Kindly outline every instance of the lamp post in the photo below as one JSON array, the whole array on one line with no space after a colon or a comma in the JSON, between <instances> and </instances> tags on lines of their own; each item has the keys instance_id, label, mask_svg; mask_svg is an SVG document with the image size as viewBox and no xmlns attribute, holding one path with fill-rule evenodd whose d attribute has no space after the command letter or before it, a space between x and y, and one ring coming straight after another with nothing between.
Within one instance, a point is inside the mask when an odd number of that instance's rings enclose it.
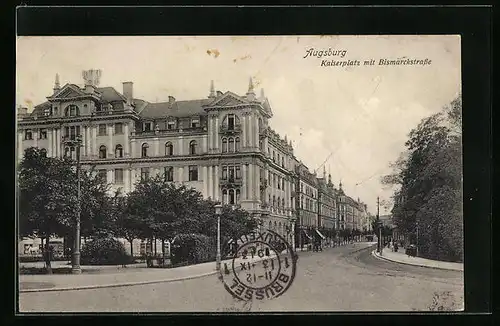
<instances>
[{"instance_id":1,"label":"lamp post","mask_svg":"<svg viewBox=\"0 0 500 326\"><path fill-rule=\"evenodd\" d=\"M72 274L81 274L80 257L80 245L81 247L80 238L80 225L81 203L81 186L80 175L81 171L80 160L80 148L82 144L82 139L81 135L78 135L74 138L66 136L63 137L63 143L71 148L75 148L76 154L76 160L77 182L77 205L76 209L75 230L75 235L74 246L72 256Z\"/></svg>"},{"instance_id":2,"label":"lamp post","mask_svg":"<svg viewBox=\"0 0 500 326\"><path fill-rule=\"evenodd\" d=\"M216 205L215 206L215 213L217 216L217 245L216 264L216 270L219 271L220 271L221 261L221 257L220 238L220 216L222 212L222 205L218 204Z\"/></svg>"}]
</instances>

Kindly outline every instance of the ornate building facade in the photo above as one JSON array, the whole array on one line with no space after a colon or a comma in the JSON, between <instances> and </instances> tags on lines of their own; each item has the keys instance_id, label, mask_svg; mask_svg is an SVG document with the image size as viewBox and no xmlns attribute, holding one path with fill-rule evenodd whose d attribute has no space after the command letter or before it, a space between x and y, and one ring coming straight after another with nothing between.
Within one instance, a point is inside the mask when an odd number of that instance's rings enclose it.
<instances>
[{"instance_id":1,"label":"ornate building facade","mask_svg":"<svg viewBox=\"0 0 500 326\"><path fill-rule=\"evenodd\" d=\"M229 92L216 91L212 81L207 98L179 101L170 95L168 102L153 103L134 97L133 82L124 82L122 94L112 87L99 87L100 70L90 70L83 73L84 87L69 83L61 87L57 74L53 91L44 103L37 105L29 115L26 109L19 109L17 126L18 160L22 158L25 149L33 146L45 149L48 156L57 157L68 155L75 157L75 149L67 145L66 140L74 140L78 134L82 136L81 162L84 167L95 165L100 175L110 184L112 190L132 191L137 180L160 174L168 181L185 184L199 190L204 197L227 204L239 205L260 220L260 224L274 230L293 241L294 218L293 147L269 127L269 121L273 115L271 107L263 92L257 98L251 79L245 96Z\"/></svg>"}]
</instances>

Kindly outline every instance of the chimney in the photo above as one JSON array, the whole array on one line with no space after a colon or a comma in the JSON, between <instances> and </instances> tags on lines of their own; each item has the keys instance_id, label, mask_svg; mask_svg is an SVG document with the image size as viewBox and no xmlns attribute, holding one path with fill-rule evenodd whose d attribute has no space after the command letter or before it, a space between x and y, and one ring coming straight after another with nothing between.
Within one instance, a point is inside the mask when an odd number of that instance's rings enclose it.
<instances>
[{"instance_id":1,"label":"chimney","mask_svg":"<svg viewBox=\"0 0 500 326\"><path fill-rule=\"evenodd\" d=\"M173 104L175 102L175 98L172 96L168 96L169 101L168 99L169 104Z\"/></svg>"},{"instance_id":2,"label":"chimney","mask_svg":"<svg viewBox=\"0 0 500 326\"><path fill-rule=\"evenodd\" d=\"M82 76L84 80L85 88L85 92L89 93L93 93L94 92L94 88L98 87L98 86L100 82L100 78L102 74L102 71L97 69L91 69L82 72Z\"/></svg>"},{"instance_id":3,"label":"chimney","mask_svg":"<svg viewBox=\"0 0 500 326\"><path fill-rule=\"evenodd\" d=\"M133 97L133 82L123 82L123 94L129 104L132 103Z\"/></svg>"}]
</instances>

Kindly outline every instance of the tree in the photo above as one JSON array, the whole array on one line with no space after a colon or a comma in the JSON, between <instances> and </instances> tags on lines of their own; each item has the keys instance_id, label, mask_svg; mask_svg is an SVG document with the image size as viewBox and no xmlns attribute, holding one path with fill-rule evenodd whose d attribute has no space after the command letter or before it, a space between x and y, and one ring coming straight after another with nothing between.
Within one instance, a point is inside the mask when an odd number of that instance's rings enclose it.
<instances>
[{"instance_id":1,"label":"tree","mask_svg":"<svg viewBox=\"0 0 500 326\"><path fill-rule=\"evenodd\" d=\"M392 212L396 226L416 241L418 236L419 253L426 258L459 261L463 260L462 184L461 119L461 100L459 96L440 112L425 119L414 129L410 133L406 144L407 150L396 165L394 173L386 177L381 181L398 186L394 196L395 202Z\"/></svg>"},{"instance_id":2,"label":"tree","mask_svg":"<svg viewBox=\"0 0 500 326\"><path fill-rule=\"evenodd\" d=\"M64 236L74 224L74 212L77 204L76 175L69 159L50 158L46 157L45 153L37 148L32 147L25 150L25 154L20 164L18 178L19 190L19 230L21 236L31 236L35 235L45 240L45 247L44 251L46 259L47 272L52 273L50 262L51 258L49 254L50 250L49 241L50 237L55 235Z\"/></svg>"},{"instance_id":3,"label":"tree","mask_svg":"<svg viewBox=\"0 0 500 326\"><path fill-rule=\"evenodd\" d=\"M143 230L145 229L144 223L140 216L133 214L129 214L128 203L128 196L120 196L120 194L115 194L113 204L113 208L112 219L114 223L113 226L113 232L116 236L121 237L127 240L130 244L130 249L131 257L134 257L133 246L133 240L139 238L144 234Z\"/></svg>"}]
</instances>

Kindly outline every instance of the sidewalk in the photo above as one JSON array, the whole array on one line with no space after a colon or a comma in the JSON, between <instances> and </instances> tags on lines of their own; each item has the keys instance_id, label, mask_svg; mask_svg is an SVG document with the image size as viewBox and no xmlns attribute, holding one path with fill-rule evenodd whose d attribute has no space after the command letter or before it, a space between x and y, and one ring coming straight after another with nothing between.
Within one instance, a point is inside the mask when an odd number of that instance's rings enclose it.
<instances>
[{"instance_id":1,"label":"sidewalk","mask_svg":"<svg viewBox=\"0 0 500 326\"><path fill-rule=\"evenodd\" d=\"M439 261L433 260L417 257L410 257L403 252L393 252L392 249L384 248L381 255L374 250L372 253L377 258L393 262L404 264L417 266L431 268L448 270L463 271L463 263L458 263Z\"/></svg>"},{"instance_id":2,"label":"sidewalk","mask_svg":"<svg viewBox=\"0 0 500 326\"><path fill-rule=\"evenodd\" d=\"M216 262L209 262L200 264L173 268L152 268L138 267L127 269L122 267L114 272L110 271L100 274L89 274L85 273L77 275L70 274L34 275L19 275L20 293L31 292L60 291L77 290L137 285L177 281L203 277L216 274ZM118 269L116 266L82 266L83 270L106 268L114 268ZM232 259L221 260L221 266L223 267L225 262L232 267ZM240 268L240 263L243 259L239 258L235 260L235 268ZM269 257L262 257L255 260L268 259ZM274 257L277 255L271 255L270 257Z\"/></svg>"}]
</instances>

